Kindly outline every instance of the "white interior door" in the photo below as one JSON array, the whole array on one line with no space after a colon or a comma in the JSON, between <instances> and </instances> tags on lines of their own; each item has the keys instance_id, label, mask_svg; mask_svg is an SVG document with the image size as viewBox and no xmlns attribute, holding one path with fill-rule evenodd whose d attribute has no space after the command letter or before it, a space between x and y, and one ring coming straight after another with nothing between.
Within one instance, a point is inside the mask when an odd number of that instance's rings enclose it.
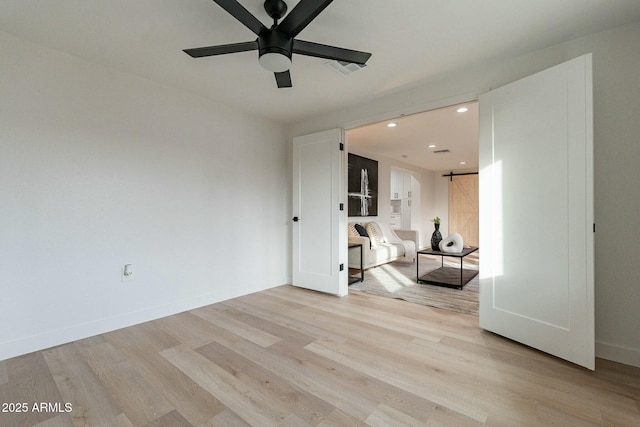
<instances>
[{"instance_id":1,"label":"white interior door","mask_svg":"<svg viewBox=\"0 0 640 427\"><path fill-rule=\"evenodd\" d=\"M480 98L480 326L486 329L593 370L595 359L594 348L593 197L593 131L591 55L585 55L488 93Z\"/></svg>"},{"instance_id":2,"label":"white interior door","mask_svg":"<svg viewBox=\"0 0 640 427\"><path fill-rule=\"evenodd\" d=\"M305 288L338 295L346 295L348 291L347 234L346 214L344 199L346 193L345 178L346 162L344 144L344 132L341 128L293 138L293 240L292 245L293 285Z\"/></svg>"}]
</instances>

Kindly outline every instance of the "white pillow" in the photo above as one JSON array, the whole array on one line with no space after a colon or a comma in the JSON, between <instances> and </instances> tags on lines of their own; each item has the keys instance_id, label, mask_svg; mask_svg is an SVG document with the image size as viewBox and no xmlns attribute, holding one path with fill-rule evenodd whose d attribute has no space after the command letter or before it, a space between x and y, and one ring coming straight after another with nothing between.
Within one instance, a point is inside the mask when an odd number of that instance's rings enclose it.
<instances>
[{"instance_id":1,"label":"white pillow","mask_svg":"<svg viewBox=\"0 0 640 427\"><path fill-rule=\"evenodd\" d=\"M377 247L382 244L387 242L379 226L375 221L367 223L365 228L369 236L371 241L372 247Z\"/></svg>"}]
</instances>

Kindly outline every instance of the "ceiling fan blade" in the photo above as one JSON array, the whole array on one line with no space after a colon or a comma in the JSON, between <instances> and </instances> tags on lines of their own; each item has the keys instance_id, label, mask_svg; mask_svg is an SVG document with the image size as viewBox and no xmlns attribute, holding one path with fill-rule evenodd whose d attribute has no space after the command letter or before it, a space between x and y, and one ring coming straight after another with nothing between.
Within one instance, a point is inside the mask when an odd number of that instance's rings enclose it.
<instances>
[{"instance_id":1,"label":"ceiling fan blade","mask_svg":"<svg viewBox=\"0 0 640 427\"><path fill-rule=\"evenodd\" d=\"M293 9L290 13L286 15L282 22L277 26L278 30L286 33L292 37L294 37L298 34L318 15L334 0L301 0Z\"/></svg>"},{"instance_id":2,"label":"ceiling fan blade","mask_svg":"<svg viewBox=\"0 0 640 427\"><path fill-rule=\"evenodd\" d=\"M262 32L267 30L263 23L255 17L236 0L212 0L224 9L258 36Z\"/></svg>"},{"instance_id":3,"label":"ceiling fan blade","mask_svg":"<svg viewBox=\"0 0 640 427\"><path fill-rule=\"evenodd\" d=\"M274 73L278 87L279 88L288 88L292 87L291 75L289 70L288 70L284 72L278 72Z\"/></svg>"},{"instance_id":4,"label":"ceiling fan blade","mask_svg":"<svg viewBox=\"0 0 640 427\"><path fill-rule=\"evenodd\" d=\"M210 56L249 51L258 49L258 42L257 41L228 44L188 49L182 50L193 58L205 57Z\"/></svg>"},{"instance_id":5,"label":"ceiling fan blade","mask_svg":"<svg viewBox=\"0 0 640 427\"><path fill-rule=\"evenodd\" d=\"M335 60L363 65L364 65L371 56L371 53L364 52L347 49L305 41L294 39L292 52L297 54Z\"/></svg>"}]
</instances>

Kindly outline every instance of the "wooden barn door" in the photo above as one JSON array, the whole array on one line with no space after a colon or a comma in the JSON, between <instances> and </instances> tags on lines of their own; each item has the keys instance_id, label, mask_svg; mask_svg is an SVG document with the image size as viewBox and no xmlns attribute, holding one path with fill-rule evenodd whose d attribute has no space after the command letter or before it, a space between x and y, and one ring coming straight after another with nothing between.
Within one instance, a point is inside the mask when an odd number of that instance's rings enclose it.
<instances>
[{"instance_id":1,"label":"wooden barn door","mask_svg":"<svg viewBox=\"0 0 640 427\"><path fill-rule=\"evenodd\" d=\"M449 233L458 232L463 238L464 246L479 246L479 198L478 175L465 175L453 176L449 186Z\"/></svg>"}]
</instances>

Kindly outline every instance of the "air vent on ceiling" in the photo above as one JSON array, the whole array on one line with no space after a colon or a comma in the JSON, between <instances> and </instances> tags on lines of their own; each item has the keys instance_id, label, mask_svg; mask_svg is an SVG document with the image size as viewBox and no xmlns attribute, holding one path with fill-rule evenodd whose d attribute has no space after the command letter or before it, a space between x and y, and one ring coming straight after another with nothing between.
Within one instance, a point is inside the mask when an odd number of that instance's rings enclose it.
<instances>
[{"instance_id":1,"label":"air vent on ceiling","mask_svg":"<svg viewBox=\"0 0 640 427\"><path fill-rule=\"evenodd\" d=\"M437 150L433 151L433 153L438 154L448 153L451 151L448 149L444 149L440 150Z\"/></svg>"},{"instance_id":2,"label":"air vent on ceiling","mask_svg":"<svg viewBox=\"0 0 640 427\"><path fill-rule=\"evenodd\" d=\"M359 64L352 63L341 61L336 60L332 60L325 63L326 66L330 68L344 76L347 76L356 71L360 70L366 66L366 64L359 65Z\"/></svg>"}]
</instances>

